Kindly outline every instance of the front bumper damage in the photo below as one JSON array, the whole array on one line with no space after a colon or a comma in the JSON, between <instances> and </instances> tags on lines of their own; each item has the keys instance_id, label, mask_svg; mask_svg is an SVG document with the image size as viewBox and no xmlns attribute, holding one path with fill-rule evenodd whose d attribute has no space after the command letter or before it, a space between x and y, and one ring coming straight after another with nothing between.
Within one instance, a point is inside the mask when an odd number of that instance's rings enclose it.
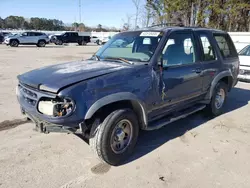
<instances>
[{"instance_id":1,"label":"front bumper damage","mask_svg":"<svg viewBox=\"0 0 250 188\"><path fill-rule=\"evenodd\" d=\"M40 119L37 117L26 112L25 111L24 109L21 109L22 114L26 116L35 124L35 130L40 132L43 133L57 132L62 133L76 133L79 129L73 127L69 127L61 125L54 124Z\"/></svg>"},{"instance_id":2,"label":"front bumper damage","mask_svg":"<svg viewBox=\"0 0 250 188\"><path fill-rule=\"evenodd\" d=\"M40 92L37 90L33 88L28 87L25 85L19 83L18 87L16 89L17 98L20 105L21 111L21 113L34 122L35 126L35 130L36 130L43 133L55 132L74 133L87 129L82 125L86 125L83 123L85 119L78 118L77 114L73 113L73 114L64 118L52 118L38 112L38 104L40 100L44 97L50 97L52 98L57 96L46 93Z\"/></svg>"}]
</instances>

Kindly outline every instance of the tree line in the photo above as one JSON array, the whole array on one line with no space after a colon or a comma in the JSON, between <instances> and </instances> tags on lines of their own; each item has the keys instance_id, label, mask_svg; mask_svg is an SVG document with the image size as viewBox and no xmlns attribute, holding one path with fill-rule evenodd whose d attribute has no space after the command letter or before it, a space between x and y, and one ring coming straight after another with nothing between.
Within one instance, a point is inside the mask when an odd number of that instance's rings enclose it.
<instances>
[{"instance_id":1,"label":"tree line","mask_svg":"<svg viewBox=\"0 0 250 188\"><path fill-rule=\"evenodd\" d=\"M115 28L103 28L101 24L98 24L97 27L89 27L82 23L78 23L76 22L71 25L68 26L63 23L63 21L55 19L51 19L43 18L33 17L29 19L25 19L24 17L20 16L16 16L10 15L12 16L9 16L4 19L0 17L0 29L18 29L33 30L37 30L58 31L68 31L72 30L79 31L87 31L85 32L92 31L119 31Z\"/></svg>"},{"instance_id":2,"label":"tree line","mask_svg":"<svg viewBox=\"0 0 250 188\"><path fill-rule=\"evenodd\" d=\"M147 24L151 23L156 24L178 23L187 26L194 26L207 27L219 29L229 31L250 31L250 0L147 0L145 8L147 12Z\"/></svg>"}]
</instances>

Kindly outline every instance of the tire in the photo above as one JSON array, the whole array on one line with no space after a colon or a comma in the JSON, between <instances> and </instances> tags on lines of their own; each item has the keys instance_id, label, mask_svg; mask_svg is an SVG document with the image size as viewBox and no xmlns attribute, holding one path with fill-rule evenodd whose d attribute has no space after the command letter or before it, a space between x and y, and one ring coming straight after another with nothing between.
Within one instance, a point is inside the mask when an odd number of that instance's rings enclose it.
<instances>
[{"instance_id":1,"label":"tire","mask_svg":"<svg viewBox=\"0 0 250 188\"><path fill-rule=\"evenodd\" d=\"M56 43L58 45L63 45L63 44L62 40L56 40L55 44Z\"/></svg>"},{"instance_id":2,"label":"tire","mask_svg":"<svg viewBox=\"0 0 250 188\"><path fill-rule=\"evenodd\" d=\"M10 46L13 47L18 47L19 43L19 41L17 40L11 40L10 42Z\"/></svg>"},{"instance_id":3,"label":"tire","mask_svg":"<svg viewBox=\"0 0 250 188\"><path fill-rule=\"evenodd\" d=\"M214 117L221 115L223 112L223 108L226 101L228 90L228 85L223 82L218 82L214 89L212 97L210 102L207 106L206 110L208 114ZM219 94L219 93L223 95L224 95L224 99L220 102L218 102L217 98ZM220 104L220 105L217 104L221 103Z\"/></svg>"},{"instance_id":4,"label":"tire","mask_svg":"<svg viewBox=\"0 0 250 188\"><path fill-rule=\"evenodd\" d=\"M46 45L46 41L42 40L40 40L39 42L38 40L37 47L45 47Z\"/></svg>"},{"instance_id":5,"label":"tire","mask_svg":"<svg viewBox=\"0 0 250 188\"><path fill-rule=\"evenodd\" d=\"M97 43L97 45L101 45L102 43L102 41L98 40Z\"/></svg>"},{"instance_id":6,"label":"tire","mask_svg":"<svg viewBox=\"0 0 250 188\"><path fill-rule=\"evenodd\" d=\"M134 112L130 109L121 109L113 112L106 117L102 123L96 126L93 124L92 128L89 141L91 147L94 152L102 161L114 166L118 165L126 160L132 153L137 141L139 131L139 127L137 117ZM123 148L121 143L125 143ZM121 129L119 126L126 127ZM111 141L117 139L117 141ZM120 143L119 140L123 140Z\"/></svg>"}]
</instances>

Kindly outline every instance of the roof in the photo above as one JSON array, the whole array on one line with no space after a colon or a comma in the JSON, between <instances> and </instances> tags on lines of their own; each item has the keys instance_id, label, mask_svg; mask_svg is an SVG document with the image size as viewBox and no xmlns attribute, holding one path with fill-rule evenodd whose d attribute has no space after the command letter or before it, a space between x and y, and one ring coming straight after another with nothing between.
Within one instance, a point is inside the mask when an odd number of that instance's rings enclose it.
<instances>
[{"instance_id":1,"label":"roof","mask_svg":"<svg viewBox=\"0 0 250 188\"><path fill-rule=\"evenodd\" d=\"M141 28L133 31L143 31L148 30L161 31L165 32L169 30L184 30L189 29L195 31L210 31L214 33L227 33L224 31L220 30L211 28L199 27L194 27L178 26L171 26L165 27L153 26L151 27Z\"/></svg>"}]
</instances>

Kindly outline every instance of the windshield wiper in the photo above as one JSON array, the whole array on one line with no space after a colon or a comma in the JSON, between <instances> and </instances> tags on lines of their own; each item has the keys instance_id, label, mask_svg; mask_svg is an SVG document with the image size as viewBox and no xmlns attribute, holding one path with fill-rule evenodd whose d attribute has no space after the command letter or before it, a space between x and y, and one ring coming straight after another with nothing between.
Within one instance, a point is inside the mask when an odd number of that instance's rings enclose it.
<instances>
[{"instance_id":1,"label":"windshield wiper","mask_svg":"<svg viewBox=\"0 0 250 188\"><path fill-rule=\"evenodd\" d=\"M134 62L127 60L123 58L117 57L107 57L102 60L116 60L120 61L130 64L132 64L133 66Z\"/></svg>"}]
</instances>

